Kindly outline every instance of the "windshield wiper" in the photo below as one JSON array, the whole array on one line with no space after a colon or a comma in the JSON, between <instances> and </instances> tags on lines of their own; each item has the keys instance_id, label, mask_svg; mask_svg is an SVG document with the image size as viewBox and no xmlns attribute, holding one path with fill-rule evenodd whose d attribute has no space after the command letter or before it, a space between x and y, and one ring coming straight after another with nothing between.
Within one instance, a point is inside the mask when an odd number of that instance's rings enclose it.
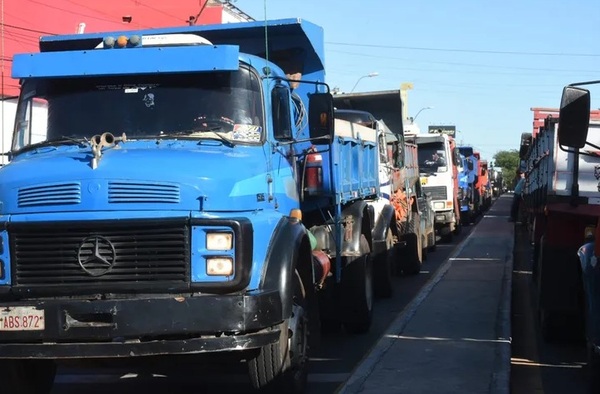
<instances>
[{"instance_id":1,"label":"windshield wiper","mask_svg":"<svg viewBox=\"0 0 600 394\"><path fill-rule=\"evenodd\" d=\"M67 136L61 136L55 139L43 141L26 146L18 150L19 153L25 151L39 148L47 146L54 146L66 144L76 144L80 147L86 147L90 145L89 141L83 137L80 138Z\"/></svg>"},{"instance_id":2,"label":"windshield wiper","mask_svg":"<svg viewBox=\"0 0 600 394\"><path fill-rule=\"evenodd\" d=\"M213 126L209 127L205 127L192 129L188 130L184 130L172 132L165 132L160 134L157 138L180 137L185 137L194 138L198 136L191 136L196 133L212 132L212 135L202 135L199 139L207 139L219 141L224 145L231 148L236 146L229 140L221 135L217 130L221 130L223 128L220 126Z\"/></svg>"}]
</instances>

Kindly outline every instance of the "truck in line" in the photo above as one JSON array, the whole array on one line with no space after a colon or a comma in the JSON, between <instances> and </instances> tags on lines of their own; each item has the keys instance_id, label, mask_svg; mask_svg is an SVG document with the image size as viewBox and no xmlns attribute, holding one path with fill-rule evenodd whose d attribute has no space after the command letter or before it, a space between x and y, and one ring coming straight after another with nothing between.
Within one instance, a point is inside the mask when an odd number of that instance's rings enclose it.
<instances>
[{"instance_id":1,"label":"truck in line","mask_svg":"<svg viewBox=\"0 0 600 394\"><path fill-rule=\"evenodd\" d=\"M600 393L600 277L597 261L600 256L600 211L597 207L600 203L600 156L598 152L600 139L600 110L591 110L591 96L590 91L580 86L600 84L600 81L592 81L566 86L563 91L558 118L557 138L563 152L579 159L572 168L572 184L570 205L577 213L569 217L570 223L576 223L578 232L569 237L565 231L565 236L583 245L576 251L580 261L565 260L561 262L574 274L574 278L570 276L570 280L560 283L556 281L550 283L555 288L547 288L547 291L554 290L572 300L577 295L577 304L573 306L580 317L584 335L587 354L587 375L590 393ZM593 179L587 174L581 177L581 169L584 173L591 172ZM583 183L584 189L582 194L578 189ZM571 226L571 231L576 229ZM579 167L583 163L583 168Z\"/></svg>"},{"instance_id":2,"label":"truck in line","mask_svg":"<svg viewBox=\"0 0 600 394\"><path fill-rule=\"evenodd\" d=\"M322 28L301 19L280 20L45 37L40 39L40 53L15 55L11 74L22 82L9 164L0 168L0 212L3 225L0 234L0 379L4 387L14 387L25 393L49 393L56 371L56 361L197 354L246 360L252 386L284 392L303 392L306 382L310 345L316 342L321 324L343 325L349 332L365 332L370 328L373 306L373 250L388 239L387 227L374 228L373 207L367 202L379 196L377 135L372 129L334 118L333 100L325 81ZM32 107L43 106L46 112L33 117Z\"/></svg>"},{"instance_id":3,"label":"truck in line","mask_svg":"<svg viewBox=\"0 0 600 394\"><path fill-rule=\"evenodd\" d=\"M340 94L334 95L334 103L336 107L336 113L349 115L360 113L367 117L371 117L371 123L380 129L380 147L387 146L387 152L381 151L380 174L381 199L390 203L394 208L395 223L393 232L397 255L396 262L393 272L411 275L418 274L428 251L435 248L435 233L431 223L432 217L431 202L420 185L417 146L405 139L400 90Z\"/></svg>"},{"instance_id":4,"label":"truck in line","mask_svg":"<svg viewBox=\"0 0 600 394\"><path fill-rule=\"evenodd\" d=\"M572 88L565 88L560 110L531 108L534 113L534 132L522 135L520 152L526 179L523 195L525 207L526 221L534 247L533 280L537 296L537 308L543 337L547 340L580 338L585 329L585 304L581 265L577 257L577 251L584 242L587 227L595 225L600 213L600 200L598 196L598 179L600 159L594 154L588 155L600 141L598 117L591 124L589 108L584 122L581 109L573 113L570 105L578 105L577 95L571 96ZM582 123L591 130L589 141L585 141L576 149L567 149L566 146L573 146L573 140L568 136L572 128L583 128Z\"/></svg>"},{"instance_id":5,"label":"truck in line","mask_svg":"<svg viewBox=\"0 0 600 394\"><path fill-rule=\"evenodd\" d=\"M459 196L460 206L460 220L463 225L468 225L474 223L480 208L480 192L478 187L477 187L480 169L480 164L471 146L460 146L458 148L462 161L461 171L459 172L460 184Z\"/></svg>"},{"instance_id":6,"label":"truck in line","mask_svg":"<svg viewBox=\"0 0 600 394\"><path fill-rule=\"evenodd\" d=\"M420 176L421 185L425 193L430 193L433 209L435 213L435 225L436 231L445 242L451 242L454 234L458 234L462 227L460 219L460 202L458 196L458 168L460 157L454 138L455 126L429 126L429 134L410 134L406 136L407 140L417 145Z\"/></svg>"}]
</instances>

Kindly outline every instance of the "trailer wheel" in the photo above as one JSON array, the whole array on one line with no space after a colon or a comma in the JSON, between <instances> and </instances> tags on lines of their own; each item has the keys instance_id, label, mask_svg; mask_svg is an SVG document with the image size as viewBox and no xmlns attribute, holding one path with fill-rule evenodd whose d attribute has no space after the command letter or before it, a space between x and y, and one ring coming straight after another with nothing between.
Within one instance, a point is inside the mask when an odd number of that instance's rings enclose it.
<instances>
[{"instance_id":1,"label":"trailer wheel","mask_svg":"<svg viewBox=\"0 0 600 394\"><path fill-rule=\"evenodd\" d=\"M296 269L293 279L293 304L291 317L280 325L280 337L278 342L263 347L255 358L248 360L249 377L255 389L263 389L274 392L297 393L303 393L307 384L308 366L308 346L309 330L306 291L299 274Z\"/></svg>"},{"instance_id":2,"label":"trailer wheel","mask_svg":"<svg viewBox=\"0 0 600 394\"><path fill-rule=\"evenodd\" d=\"M5 387L12 392L22 394L46 394L51 392L56 374L56 364L51 360L2 360L0 363L0 380Z\"/></svg>"},{"instance_id":3,"label":"trailer wheel","mask_svg":"<svg viewBox=\"0 0 600 394\"><path fill-rule=\"evenodd\" d=\"M367 332L370 328L372 320L373 306L373 270L368 241L364 235L361 235L360 242L360 256L355 256L347 257L342 274L342 295L343 311L342 320L347 331L354 334L359 334Z\"/></svg>"},{"instance_id":4,"label":"trailer wheel","mask_svg":"<svg viewBox=\"0 0 600 394\"><path fill-rule=\"evenodd\" d=\"M385 298L391 298L393 291L392 281L393 271L393 265L395 264L396 256L396 248L394 244L394 239L392 231L389 227L386 234L386 252L381 254L378 259L374 263L373 269L374 281L374 289L376 297Z\"/></svg>"}]
</instances>

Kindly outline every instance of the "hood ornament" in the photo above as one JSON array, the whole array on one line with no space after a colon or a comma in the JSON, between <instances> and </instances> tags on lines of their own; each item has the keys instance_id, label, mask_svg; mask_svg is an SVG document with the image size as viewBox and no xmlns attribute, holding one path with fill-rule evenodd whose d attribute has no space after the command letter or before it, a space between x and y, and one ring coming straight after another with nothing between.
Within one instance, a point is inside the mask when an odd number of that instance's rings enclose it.
<instances>
[{"instance_id":1,"label":"hood ornament","mask_svg":"<svg viewBox=\"0 0 600 394\"><path fill-rule=\"evenodd\" d=\"M110 147L114 146L117 142L121 141L126 142L126 135L124 132L121 137L115 137L111 132L106 132L101 135L94 135L91 139L91 144L93 156L91 164L93 170L97 168L102 155L102 148L106 147Z\"/></svg>"}]
</instances>

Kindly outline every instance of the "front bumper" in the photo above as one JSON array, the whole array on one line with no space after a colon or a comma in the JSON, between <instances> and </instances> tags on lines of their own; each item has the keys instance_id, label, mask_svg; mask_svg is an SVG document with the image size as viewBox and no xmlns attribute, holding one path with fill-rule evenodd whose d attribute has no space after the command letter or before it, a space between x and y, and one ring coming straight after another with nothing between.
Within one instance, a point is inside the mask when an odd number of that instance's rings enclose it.
<instances>
[{"instance_id":1,"label":"front bumper","mask_svg":"<svg viewBox=\"0 0 600 394\"><path fill-rule=\"evenodd\" d=\"M453 215L453 211L451 210L447 210L449 211L435 211L434 221L436 227L441 226L447 225L455 222Z\"/></svg>"},{"instance_id":2,"label":"front bumper","mask_svg":"<svg viewBox=\"0 0 600 394\"><path fill-rule=\"evenodd\" d=\"M282 320L281 300L278 291L263 291L237 295L166 296L161 297L109 300L53 300L0 303L0 307L33 306L44 311L45 329L41 331L0 331L0 358L100 358L142 356L166 354L190 354L246 350L258 348L277 341L279 337L277 326Z\"/></svg>"}]
</instances>

